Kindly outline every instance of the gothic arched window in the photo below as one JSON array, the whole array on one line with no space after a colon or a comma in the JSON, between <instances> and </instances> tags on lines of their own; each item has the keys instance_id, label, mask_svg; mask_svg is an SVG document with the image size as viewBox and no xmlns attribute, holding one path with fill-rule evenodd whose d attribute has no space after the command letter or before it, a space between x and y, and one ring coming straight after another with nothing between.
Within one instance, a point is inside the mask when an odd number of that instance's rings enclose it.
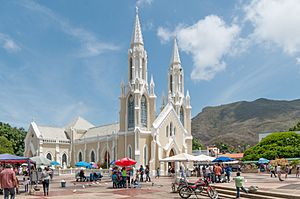
<instances>
[{"instance_id":1,"label":"gothic arched window","mask_svg":"<svg viewBox=\"0 0 300 199\"><path fill-rule=\"evenodd\" d=\"M83 160L82 157L82 152L79 152L78 156L78 160L79 162Z\"/></svg>"},{"instance_id":2,"label":"gothic arched window","mask_svg":"<svg viewBox=\"0 0 300 199\"><path fill-rule=\"evenodd\" d=\"M131 81L133 77L132 74L133 74L132 71L133 70L132 65L132 58L130 58L129 63L129 76Z\"/></svg>"},{"instance_id":3,"label":"gothic arched window","mask_svg":"<svg viewBox=\"0 0 300 199\"><path fill-rule=\"evenodd\" d=\"M145 65L145 58L143 58L142 61L142 79L146 80L145 79L146 71L145 70L146 66Z\"/></svg>"},{"instance_id":4,"label":"gothic arched window","mask_svg":"<svg viewBox=\"0 0 300 199\"><path fill-rule=\"evenodd\" d=\"M166 137L170 136L169 135L169 126L167 124L166 129Z\"/></svg>"},{"instance_id":5,"label":"gothic arched window","mask_svg":"<svg viewBox=\"0 0 300 199\"><path fill-rule=\"evenodd\" d=\"M91 157L90 158L91 162L95 162L95 155L94 151L91 151Z\"/></svg>"},{"instance_id":6,"label":"gothic arched window","mask_svg":"<svg viewBox=\"0 0 300 199\"><path fill-rule=\"evenodd\" d=\"M63 165L67 165L67 155L64 153L62 156L62 163Z\"/></svg>"},{"instance_id":7,"label":"gothic arched window","mask_svg":"<svg viewBox=\"0 0 300 199\"><path fill-rule=\"evenodd\" d=\"M181 107L180 110L180 120L183 126L184 126L184 114L183 107Z\"/></svg>"},{"instance_id":8,"label":"gothic arched window","mask_svg":"<svg viewBox=\"0 0 300 199\"><path fill-rule=\"evenodd\" d=\"M173 129L173 125L171 121L170 126L170 136L174 135L173 134L173 131L172 133Z\"/></svg>"},{"instance_id":9,"label":"gothic arched window","mask_svg":"<svg viewBox=\"0 0 300 199\"><path fill-rule=\"evenodd\" d=\"M170 77L170 83L169 81L170 85L169 85L171 93L173 92L172 84L173 80L172 75L171 74Z\"/></svg>"},{"instance_id":10,"label":"gothic arched window","mask_svg":"<svg viewBox=\"0 0 300 199\"><path fill-rule=\"evenodd\" d=\"M130 128L134 128L134 124L135 126L134 121L134 98L131 94L128 99L128 129Z\"/></svg>"},{"instance_id":11,"label":"gothic arched window","mask_svg":"<svg viewBox=\"0 0 300 199\"><path fill-rule=\"evenodd\" d=\"M47 153L46 158L50 160L52 160L52 156L51 153Z\"/></svg>"},{"instance_id":12,"label":"gothic arched window","mask_svg":"<svg viewBox=\"0 0 300 199\"><path fill-rule=\"evenodd\" d=\"M141 123L143 127L147 127L147 101L145 96L143 94L141 101Z\"/></svg>"}]
</instances>

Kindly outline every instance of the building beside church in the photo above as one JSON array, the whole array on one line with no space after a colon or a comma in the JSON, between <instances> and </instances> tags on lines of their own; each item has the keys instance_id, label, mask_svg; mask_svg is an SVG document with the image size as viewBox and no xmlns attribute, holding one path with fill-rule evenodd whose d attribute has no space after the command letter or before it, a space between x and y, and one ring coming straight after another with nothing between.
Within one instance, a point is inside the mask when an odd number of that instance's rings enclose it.
<instances>
[{"instance_id":1,"label":"building beside church","mask_svg":"<svg viewBox=\"0 0 300 199\"><path fill-rule=\"evenodd\" d=\"M148 59L144 44L138 12L136 14L134 28L128 52L128 79L126 84L121 82L119 122L111 124L99 126L95 126L81 117L76 118L74 121L62 128L46 126L42 126L32 122L29 127L28 133L25 139L25 156L31 156L42 155L51 160L55 160L63 165L72 166L78 161L97 162L103 165L109 165L110 162L124 157L129 157L138 161L136 166L143 165L149 165L152 172L159 166L162 173L167 172L169 163L161 162L158 160L181 153L187 153L192 154L191 115L191 109L189 92L187 91L185 96L184 81L184 73L179 54L177 43L175 38L169 67L166 67L166 74L168 78L168 94L167 99L163 101L159 112L157 113L156 104L155 85L152 75L149 83L148 78L147 60Z\"/></svg>"}]
</instances>

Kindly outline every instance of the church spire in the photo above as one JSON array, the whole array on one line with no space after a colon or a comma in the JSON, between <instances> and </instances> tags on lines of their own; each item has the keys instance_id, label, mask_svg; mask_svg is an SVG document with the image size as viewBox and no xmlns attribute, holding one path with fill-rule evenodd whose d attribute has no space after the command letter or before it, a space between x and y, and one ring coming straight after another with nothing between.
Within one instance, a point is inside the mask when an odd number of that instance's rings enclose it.
<instances>
[{"instance_id":1,"label":"church spire","mask_svg":"<svg viewBox=\"0 0 300 199\"><path fill-rule=\"evenodd\" d=\"M173 49L173 51L170 62L170 65L179 64L181 64L179 53L178 48L177 42L176 38L174 38Z\"/></svg>"},{"instance_id":2,"label":"church spire","mask_svg":"<svg viewBox=\"0 0 300 199\"><path fill-rule=\"evenodd\" d=\"M138 44L144 45L143 40L141 28L138 12L138 7L136 7L136 16L135 20L134 29L132 35L131 41L131 45Z\"/></svg>"}]
</instances>

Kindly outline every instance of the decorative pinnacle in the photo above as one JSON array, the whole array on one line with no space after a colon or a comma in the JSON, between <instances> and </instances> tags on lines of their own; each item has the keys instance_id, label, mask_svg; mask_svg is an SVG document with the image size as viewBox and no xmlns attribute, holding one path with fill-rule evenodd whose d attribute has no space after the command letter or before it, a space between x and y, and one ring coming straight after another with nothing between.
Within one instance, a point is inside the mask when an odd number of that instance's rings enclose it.
<instances>
[{"instance_id":1,"label":"decorative pinnacle","mask_svg":"<svg viewBox=\"0 0 300 199\"><path fill-rule=\"evenodd\" d=\"M143 40L141 28L138 12L138 7L136 7L136 16L134 28L132 35L131 41L131 45L138 44L144 45L143 44Z\"/></svg>"},{"instance_id":2,"label":"decorative pinnacle","mask_svg":"<svg viewBox=\"0 0 300 199\"><path fill-rule=\"evenodd\" d=\"M177 42L176 36L174 39L173 48L173 52L172 54L170 63L171 65L176 64L181 64L179 53Z\"/></svg>"}]
</instances>

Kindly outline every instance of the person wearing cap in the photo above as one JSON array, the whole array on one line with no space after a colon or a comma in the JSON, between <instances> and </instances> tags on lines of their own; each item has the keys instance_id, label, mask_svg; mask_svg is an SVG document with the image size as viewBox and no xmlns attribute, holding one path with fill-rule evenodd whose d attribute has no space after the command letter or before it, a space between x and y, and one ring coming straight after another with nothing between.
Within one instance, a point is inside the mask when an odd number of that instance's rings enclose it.
<instances>
[{"instance_id":1,"label":"person wearing cap","mask_svg":"<svg viewBox=\"0 0 300 199\"><path fill-rule=\"evenodd\" d=\"M10 198L13 199L15 198L15 188L17 184L16 176L14 171L12 170L12 166L9 164L7 164L4 170L1 171L0 176L0 185L4 192L4 199L8 199L10 194Z\"/></svg>"}]
</instances>

